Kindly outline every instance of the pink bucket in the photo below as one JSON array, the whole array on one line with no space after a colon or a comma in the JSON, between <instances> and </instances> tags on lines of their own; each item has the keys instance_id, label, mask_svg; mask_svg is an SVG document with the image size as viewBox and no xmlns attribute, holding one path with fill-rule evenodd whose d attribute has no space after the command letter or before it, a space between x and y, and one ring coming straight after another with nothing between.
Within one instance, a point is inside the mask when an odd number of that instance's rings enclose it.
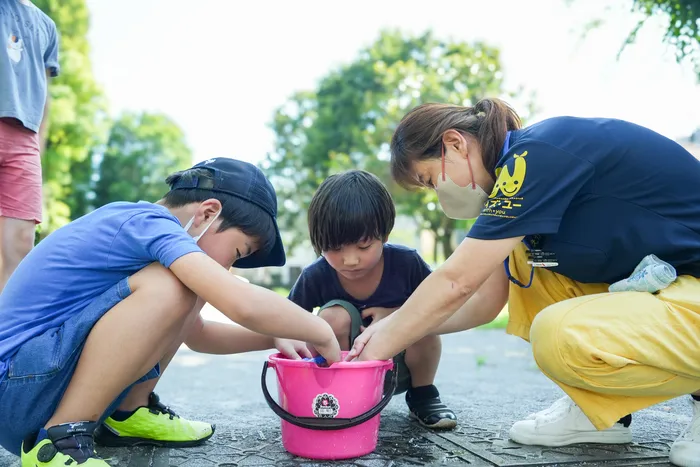
<instances>
[{"instance_id":1,"label":"pink bucket","mask_svg":"<svg viewBox=\"0 0 700 467\"><path fill-rule=\"evenodd\" d=\"M280 354L273 354L264 365L262 375L262 390L268 405L281 419L282 442L287 451L297 456L312 459L333 460L360 457L376 450L380 420L380 413L390 401L397 385L396 372L389 372L393 376L385 385L387 374L393 367L393 361L337 362L328 367L321 367L312 361L291 360ZM273 400L267 388L266 375L269 366L276 370L279 400L279 404Z\"/></svg>"}]
</instances>

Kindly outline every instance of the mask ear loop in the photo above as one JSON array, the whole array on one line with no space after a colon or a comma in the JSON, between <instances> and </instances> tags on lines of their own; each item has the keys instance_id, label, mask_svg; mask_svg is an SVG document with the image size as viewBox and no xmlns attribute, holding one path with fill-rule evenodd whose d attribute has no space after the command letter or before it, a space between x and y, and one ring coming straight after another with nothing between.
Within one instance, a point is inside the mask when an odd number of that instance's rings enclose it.
<instances>
[{"instance_id":1,"label":"mask ear loop","mask_svg":"<svg viewBox=\"0 0 700 467\"><path fill-rule=\"evenodd\" d=\"M446 181L445 174L445 147L444 143L445 142L441 143L441 154L442 174L442 179L444 183Z\"/></svg>"},{"instance_id":2,"label":"mask ear loop","mask_svg":"<svg viewBox=\"0 0 700 467\"><path fill-rule=\"evenodd\" d=\"M441 145L441 160L442 178L443 182L446 181L445 174L445 147L444 142ZM466 157L470 174L470 178L472 179L471 185L473 190L477 189L476 188L473 172L470 160L468 153Z\"/></svg>"},{"instance_id":3,"label":"mask ear loop","mask_svg":"<svg viewBox=\"0 0 700 467\"><path fill-rule=\"evenodd\" d=\"M476 185L475 183L473 171L471 166L470 159L468 154L467 152L467 157L466 155L469 170L470 172L470 176L472 180L471 184L473 190L476 190Z\"/></svg>"}]
</instances>

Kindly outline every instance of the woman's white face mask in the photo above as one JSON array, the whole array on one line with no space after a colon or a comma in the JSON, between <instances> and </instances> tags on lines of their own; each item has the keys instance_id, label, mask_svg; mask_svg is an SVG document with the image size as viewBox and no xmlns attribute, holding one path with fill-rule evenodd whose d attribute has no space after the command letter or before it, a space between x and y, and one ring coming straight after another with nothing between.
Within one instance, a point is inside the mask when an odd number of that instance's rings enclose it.
<instances>
[{"instance_id":1,"label":"woman's white face mask","mask_svg":"<svg viewBox=\"0 0 700 467\"><path fill-rule=\"evenodd\" d=\"M474 177L468 154L467 161L471 180L471 183L464 187L459 186L450 179L445 170L445 148L443 143L441 157L442 169L441 173L437 180L436 191L442 209L446 216L453 219L472 219L478 217L488 198L488 194L474 181Z\"/></svg>"}]
</instances>

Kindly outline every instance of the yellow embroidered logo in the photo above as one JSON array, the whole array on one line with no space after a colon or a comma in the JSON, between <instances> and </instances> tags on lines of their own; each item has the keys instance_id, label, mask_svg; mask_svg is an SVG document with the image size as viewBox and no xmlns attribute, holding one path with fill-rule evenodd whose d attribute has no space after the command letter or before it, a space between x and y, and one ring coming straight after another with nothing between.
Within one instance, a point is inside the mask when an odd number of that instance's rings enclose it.
<instances>
[{"instance_id":1,"label":"yellow embroidered logo","mask_svg":"<svg viewBox=\"0 0 700 467\"><path fill-rule=\"evenodd\" d=\"M506 166L496 169L497 180L491 193L489 198L494 198L498 196L499 191L506 197L510 198L516 195L522 187L526 172L526 166L527 164L525 158L528 154L525 150L522 154L514 156L514 170L512 176L509 171L510 170Z\"/></svg>"}]
</instances>

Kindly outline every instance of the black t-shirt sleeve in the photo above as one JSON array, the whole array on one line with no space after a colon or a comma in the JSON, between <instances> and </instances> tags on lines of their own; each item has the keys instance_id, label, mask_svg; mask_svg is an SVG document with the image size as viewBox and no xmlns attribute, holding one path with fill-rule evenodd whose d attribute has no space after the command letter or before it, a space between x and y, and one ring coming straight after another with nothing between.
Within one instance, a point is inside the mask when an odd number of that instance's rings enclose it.
<instances>
[{"instance_id":1,"label":"black t-shirt sleeve","mask_svg":"<svg viewBox=\"0 0 700 467\"><path fill-rule=\"evenodd\" d=\"M317 284L314 278L315 274L313 269L308 268L303 270L301 274L293 286L288 296L288 299L306 310L311 312L316 307L321 306L319 292Z\"/></svg>"},{"instance_id":2,"label":"black t-shirt sleeve","mask_svg":"<svg viewBox=\"0 0 700 467\"><path fill-rule=\"evenodd\" d=\"M490 240L537 234L552 234L557 232L562 218L570 204L580 192L583 186L591 180L594 172L593 166L590 162L548 144L540 142L523 142L515 145L509 152L513 156L507 158L504 166L496 170L498 178L485 206L477 220L468 233L468 237Z\"/></svg>"},{"instance_id":3,"label":"black t-shirt sleeve","mask_svg":"<svg viewBox=\"0 0 700 467\"><path fill-rule=\"evenodd\" d=\"M411 293L417 289L424 279L430 275L432 271L428 264L424 261L418 252L414 252L413 260L411 263Z\"/></svg>"}]
</instances>

